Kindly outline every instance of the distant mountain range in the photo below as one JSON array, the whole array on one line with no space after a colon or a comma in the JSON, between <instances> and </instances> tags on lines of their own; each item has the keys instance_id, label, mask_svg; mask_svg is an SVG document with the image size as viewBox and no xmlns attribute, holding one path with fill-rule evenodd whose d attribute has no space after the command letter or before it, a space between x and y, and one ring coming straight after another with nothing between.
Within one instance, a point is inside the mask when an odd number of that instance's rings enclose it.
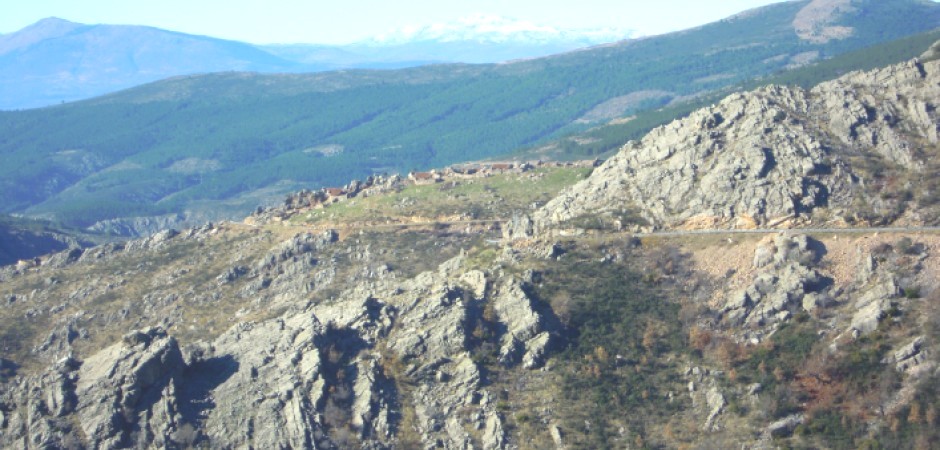
<instances>
[{"instance_id":1,"label":"distant mountain range","mask_svg":"<svg viewBox=\"0 0 940 450\"><path fill-rule=\"evenodd\" d=\"M16 33L0 36L0 109L30 108L82 99L153 81L183 74L203 73L230 70L266 72L295 70L297 65L247 44L138 26L85 25L53 18L43 20Z\"/></svg>"},{"instance_id":2,"label":"distant mountain range","mask_svg":"<svg viewBox=\"0 0 940 450\"><path fill-rule=\"evenodd\" d=\"M500 156L523 147L533 147L572 133L612 123L656 125L672 118L658 109L701 100L797 67L935 28L940 24L940 4L924 0L807 0L776 3L698 28L547 57L502 64L452 64L386 71L354 70L309 74L216 73L172 78L90 100L36 110L0 112L0 193L0 212L58 219L68 224L112 230L143 230L184 217L209 218L237 217L294 189L334 186L376 173L399 173ZM257 55L260 50L232 45L230 56ZM628 136L613 129L614 139L598 136L610 144ZM643 121L652 112L661 115L654 121ZM933 38L910 56L922 54ZM135 218L120 224L111 219Z\"/></svg>"},{"instance_id":3,"label":"distant mountain range","mask_svg":"<svg viewBox=\"0 0 940 450\"><path fill-rule=\"evenodd\" d=\"M592 45L620 40L631 35L631 31L623 29L573 30L566 30L555 27L538 25L530 22L493 15L477 14L450 22L418 27L403 27L377 36L366 42L376 45L405 45L417 42L466 42L524 44L534 45L564 42L578 43L582 45Z\"/></svg>"},{"instance_id":4,"label":"distant mountain range","mask_svg":"<svg viewBox=\"0 0 940 450\"><path fill-rule=\"evenodd\" d=\"M631 30L610 28L600 29L567 30L499 16L478 14L446 23L398 28L357 43L339 46L297 45L271 45L260 47L283 58L306 64L331 65L338 68L400 68L431 63L492 63L545 56L597 45L616 42L636 36Z\"/></svg>"},{"instance_id":5,"label":"distant mountain range","mask_svg":"<svg viewBox=\"0 0 940 450\"><path fill-rule=\"evenodd\" d=\"M495 16L475 16L450 23L396 30L359 43L337 46L297 44L258 46L245 43L180 33L149 27L121 25L84 25L56 18L45 19L14 33L0 36L0 109L17 109L38 107L83 99L174 76L231 71L249 71L263 73L294 73L356 68L400 68L447 62L489 63L548 55L622 39L631 35L624 30L563 30Z\"/></svg>"}]
</instances>

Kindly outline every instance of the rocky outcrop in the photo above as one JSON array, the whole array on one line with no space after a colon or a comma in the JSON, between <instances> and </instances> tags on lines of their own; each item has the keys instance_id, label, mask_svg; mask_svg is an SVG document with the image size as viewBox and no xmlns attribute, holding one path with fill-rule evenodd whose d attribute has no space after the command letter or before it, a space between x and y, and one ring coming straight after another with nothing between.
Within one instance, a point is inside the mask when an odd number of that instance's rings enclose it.
<instances>
[{"instance_id":1,"label":"rocky outcrop","mask_svg":"<svg viewBox=\"0 0 940 450\"><path fill-rule=\"evenodd\" d=\"M88 337L88 330L77 325L75 318L71 317L56 325L41 343L33 347L31 353L47 361L56 361L69 355L72 354L72 344L75 340Z\"/></svg>"},{"instance_id":2,"label":"rocky outcrop","mask_svg":"<svg viewBox=\"0 0 940 450\"><path fill-rule=\"evenodd\" d=\"M725 398L718 389L719 388L713 386L706 392L706 407L708 411L708 415L705 422L704 429L706 431L713 431L716 427L716 421L718 417L722 412L727 404Z\"/></svg>"},{"instance_id":3,"label":"rocky outcrop","mask_svg":"<svg viewBox=\"0 0 940 450\"><path fill-rule=\"evenodd\" d=\"M883 275L863 289L861 293L854 302L854 312L849 327L850 332L857 334L867 334L876 330L881 320L885 318L888 310L892 308L892 302L899 297L900 289L893 277L889 275Z\"/></svg>"},{"instance_id":4,"label":"rocky outcrop","mask_svg":"<svg viewBox=\"0 0 940 450\"><path fill-rule=\"evenodd\" d=\"M464 272L459 269L462 260L456 259L443 265L435 276L460 280L472 289L466 291L449 283L442 285L427 274L418 277L413 285L392 302L397 311L397 325L388 336L389 348L403 361L411 361L405 373L408 378L420 381L412 395L418 422L417 428L427 441L437 439L451 443L446 447L463 448L473 441L468 437L477 430L483 430L483 448L504 448L505 440L502 422L496 409L496 395L483 388L484 377L474 359L475 349L468 345L472 331L466 327L487 314L483 310L492 309L496 313L487 319L497 321L493 328L504 330L497 338L500 343L499 361L508 368L522 364L529 368L539 367L548 350L549 336L558 331L550 326L558 321L548 311L539 311L524 290L525 282L509 277L499 280L498 287L492 295L487 291L485 279L494 276L475 271Z\"/></svg>"},{"instance_id":5,"label":"rocky outcrop","mask_svg":"<svg viewBox=\"0 0 940 450\"><path fill-rule=\"evenodd\" d=\"M25 379L5 392L0 392L0 442L5 443L3 447L30 448L66 448L79 442L74 436L75 431L68 417L75 411L77 400L75 393L76 371L80 363L71 357L66 357L52 364L47 371L39 375Z\"/></svg>"},{"instance_id":6,"label":"rocky outcrop","mask_svg":"<svg viewBox=\"0 0 940 450\"><path fill-rule=\"evenodd\" d=\"M497 403L497 393L489 391L475 354L479 352L468 325L489 320L505 368L532 369L542 365L559 330L550 310L542 310L526 293L527 279L463 268L463 258L459 257L415 278L399 281L387 276L349 290L330 303L297 305L277 319L237 324L214 340L189 345L183 349L160 327L128 333L120 342L80 361L69 359L59 368L8 393L15 412L0 440L4 447L25 438L57 446L66 440L97 448L123 448L145 444L163 447L208 446L222 448L346 448L363 445L369 448L394 448L410 433L425 446L441 445L445 448L507 448L511 441ZM331 244L337 236L331 231L320 235L302 233L274 247L242 277L284 269L284 263L305 262L320 248ZM80 426L81 432L67 427L70 419ZM405 429L405 409L411 419Z\"/></svg>"},{"instance_id":7,"label":"rocky outcrop","mask_svg":"<svg viewBox=\"0 0 940 450\"><path fill-rule=\"evenodd\" d=\"M830 82L820 84L811 93L820 100L815 106L824 127L846 147L870 150L890 162L910 170L922 169L923 162L916 157L915 150L918 146L917 137L933 144L937 144L940 127L935 109L940 92L937 82L940 78L940 64L911 62L869 72L858 72Z\"/></svg>"},{"instance_id":8,"label":"rocky outcrop","mask_svg":"<svg viewBox=\"0 0 940 450\"><path fill-rule=\"evenodd\" d=\"M317 412L317 406L325 399L328 372L321 351L316 344L318 339L327 339L328 327L311 314L302 314L290 318L255 324L249 323L238 325L212 343L207 352L199 352L187 369L188 394L192 398L191 415L206 417L201 433L212 446L232 448L251 445L263 448L316 448L318 439L324 441L324 425Z\"/></svg>"},{"instance_id":9,"label":"rocky outcrop","mask_svg":"<svg viewBox=\"0 0 940 450\"><path fill-rule=\"evenodd\" d=\"M325 264L320 256L325 249L338 240L338 234L333 230L326 230L316 234L307 232L298 234L276 245L249 265L235 264L216 277L218 285L230 284L242 278L250 280L238 294L242 296L254 298L257 304L265 303L268 307L294 302L298 295L304 295L330 284L333 280L335 269L332 264ZM320 268L318 272L311 274L311 271Z\"/></svg>"},{"instance_id":10,"label":"rocky outcrop","mask_svg":"<svg viewBox=\"0 0 940 450\"><path fill-rule=\"evenodd\" d=\"M77 418L90 445L96 448L122 448L135 441L147 440L166 443L180 422L174 393L179 376L184 366L182 354L175 339L161 329L149 329L130 333L124 336L123 341L85 360L77 374L77 383L74 395L78 398Z\"/></svg>"},{"instance_id":11,"label":"rocky outcrop","mask_svg":"<svg viewBox=\"0 0 940 450\"><path fill-rule=\"evenodd\" d=\"M811 312L830 303L826 290L830 283L813 268L818 257L818 242L814 242L804 235L788 235L782 234L759 245L755 252L753 264L757 271L751 284L744 289L732 294L720 310L724 322L735 329L743 326L748 340L761 340L765 330L773 330L773 325L788 319L799 309Z\"/></svg>"},{"instance_id":12,"label":"rocky outcrop","mask_svg":"<svg viewBox=\"0 0 940 450\"><path fill-rule=\"evenodd\" d=\"M506 222L502 231L504 240L510 241L530 239L533 235L533 224L530 216L519 214L518 213L513 215L512 219Z\"/></svg>"},{"instance_id":13,"label":"rocky outcrop","mask_svg":"<svg viewBox=\"0 0 940 450\"><path fill-rule=\"evenodd\" d=\"M845 155L869 152L908 170L919 170L922 164L913 150L921 139L937 143L938 121L935 104L940 94L940 61L923 64L914 61L871 72L853 73L808 91L772 85L749 93L732 95L714 106L694 112L690 116L651 131L641 142L630 142L589 177L561 194L536 213L535 220L541 229L589 214L628 210L635 210L654 227L763 227L809 220L821 209L845 215L863 188Z\"/></svg>"},{"instance_id":14,"label":"rocky outcrop","mask_svg":"<svg viewBox=\"0 0 940 450\"><path fill-rule=\"evenodd\" d=\"M634 143L580 184L531 217L519 214L502 228L504 240L480 238L476 247L438 265L458 250L437 245L447 232L376 231L318 231L275 220L315 206L312 192L292 196L284 206L255 216L262 225L225 223L176 232L169 230L138 241L64 252L1 271L3 317L24 321L0 329L0 448L447 448L584 447L597 436L621 446L689 444L710 448L772 444L816 423L810 405L834 389L831 367L864 355L865 370L886 372L902 389L879 385L879 399L855 410L885 430L890 416L926 419L927 412L912 413L912 399L937 368L930 330L937 264L927 253L938 239L924 231L921 239L810 231L827 245L801 234L781 233L755 242L751 234L691 239L682 232L649 238L571 230L605 212L617 220L616 231L637 211L654 226L770 226L814 221L821 209L843 207L865 184L840 152L852 151L916 173L927 167L909 137L928 144L936 110L915 85L933 81L933 66L912 64L846 78L816 92L776 87L732 97ZM624 309L647 317L624 334L600 333L590 347L578 347L594 337L577 328L594 301L614 294L625 300ZM635 406L634 417L586 408L601 394L611 408ZM570 286L596 269L603 275L593 286ZM611 375L624 380L622 391L599 390ZM806 367L789 357L789 341L799 348ZM372 192L354 183L344 189L368 196ZM874 364L866 347L875 349L884 366ZM563 344L574 353L551 359ZM723 259L699 253L702 245ZM620 280L638 289L620 291ZM685 248L671 248L675 234ZM539 233L552 226L559 237Z\"/></svg>"},{"instance_id":15,"label":"rocky outcrop","mask_svg":"<svg viewBox=\"0 0 940 450\"><path fill-rule=\"evenodd\" d=\"M546 316L536 311L531 300L523 290L523 285L511 278L500 289L494 301L494 308L501 322L506 323L506 332L503 337L499 354L500 363L507 366L515 365L521 362L525 368L530 369L541 367L552 340L552 334L551 327L546 324Z\"/></svg>"},{"instance_id":16,"label":"rocky outcrop","mask_svg":"<svg viewBox=\"0 0 940 450\"><path fill-rule=\"evenodd\" d=\"M726 398L720 389L716 378L717 374L706 368L698 367L687 368L684 375L688 381L688 390L696 416L701 418L701 429L705 432L712 432L720 429L719 420L727 405Z\"/></svg>"},{"instance_id":17,"label":"rocky outcrop","mask_svg":"<svg viewBox=\"0 0 940 450\"><path fill-rule=\"evenodd\" d=\"M856 272L856 285L846 296L851 308L850 320L844 331L856 337L874 332L884 320L892 316L898 316L909 308L909 300L919 296L920 287L914 281L923 267L921 263L927 256L925 247L921 244L914 244L911 239L903 238L898 241L898 249L885 243L870 251L857 250L858 258ZM912 344L915 348L919 348L919 344Z\"/></svg>"},{"instance_id":18,"label":"rocky outcrop","mask_svg":"<svg viewBox=\"0 0 940 450\"><path fill-rule=\"evenodd\" d=\"M75 448L83 444L95 448L125 448L136 442L151 442L161 447L172 444L172 434L182 425L175 393L176 385L184 365L182 354L174 338L168 336L162 329L152 328L127 334L121 342L83 361L67 356L52 364L46 372L23 380L0 396L0 408L11 412L5 431L0 434L0 445L6 448Z\"/></svg>"},{"instance_id":19,"label":"rocky outcrop","mask_svg":"<svg viewBox=\"0 0 940 450\"><path fill-rule=\"evenodd\" d=\"M766 428L765 433L767 437L781 437L790 435L797 427L805 421L805 414L794 414L773 422Z\"/></svg>"},{"instance_id":20,"label":"rocky outcrop","mask_svg":"<svg viewBox=\"0 0 940 450\"><path fill-rule=\"evenodd\" d=\"M287 261L300 261L305 258L311 258L310 252L321 250L338 239L336 232L332 230L328 230L318 235L310 233L301 233L269 250L270 251L254 264L253 273L255 275L275 268ZM284 270L283 266L278 268Z\"/></svg>"},{"instance_id":21,"label":"rocky outcrop","mask_svg":"<svg viewBox=\"0 0 940 450\"><path fill-rule=\"evenodd\" d=\"M894 363L896 368L900 372L908 372L927 361L928 353L926 349L926 340L924 336L919 336L909 343L896 350L882 362L888 364Z\"/></svg>"}]
</instances>

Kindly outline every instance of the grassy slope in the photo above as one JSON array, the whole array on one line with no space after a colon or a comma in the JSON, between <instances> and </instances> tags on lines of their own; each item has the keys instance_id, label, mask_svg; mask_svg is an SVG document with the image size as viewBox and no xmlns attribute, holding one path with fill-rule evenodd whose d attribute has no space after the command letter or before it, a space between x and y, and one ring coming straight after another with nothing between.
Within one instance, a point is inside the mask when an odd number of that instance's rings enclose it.
<instances>
[{"instance_id":1,"label":"grassy slope","mask_svg":"<svg viewBox=\"0 0 940 450\"><path fill-rule=\"evenodd\" d=\"M360 197L297 215L290 220L294 223L349 225L368 223L403 223L434 220L445 217L451 220L504 220L512 215L514 211L529 210L534 203L543 204L555 196L563 189L588 176L592 170L588 168L563 167L538 169L524 174L501 174L483 178L450 181L431 185L408 185L399 191L372 197Z\"/></svg>"}]
</instances>

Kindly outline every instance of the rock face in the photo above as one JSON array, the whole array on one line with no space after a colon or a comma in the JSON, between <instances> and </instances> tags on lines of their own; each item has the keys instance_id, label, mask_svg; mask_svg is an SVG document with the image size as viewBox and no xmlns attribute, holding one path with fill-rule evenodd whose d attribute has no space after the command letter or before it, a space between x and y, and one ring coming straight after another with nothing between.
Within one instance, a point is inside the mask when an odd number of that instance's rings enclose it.
<instances>
[{"instance_id":1,"label":"rock face","mask_svg":"<svg viewBox=\"0 0 940 450\"><path fill-rule=\"evenodd\" d=\"M940 63L923 63L913 61L872 72L860 72L820 85L813 89L812 95L820 99L819 103L813 105L824 119L822 125L847 148L868 149L883 156L887 160L908 169L917 170L923 164L915 157L915 149L923 138L930 144L937 144L940 127L935 109L940 93Z\"/></svg>"},{"instance_id":2,"label":"rock face","mask_svg":"<svg viewBox=\"0 0 940 450\"><path fill-rule=\"evenodd\" d=\"M732 95L717 105L694 112L688 117L656 129L639 142L630 142L589 177L563 193L536 213L535 220L542 228L582 216L607 211L636 210L655 228L670 226L744 228L807 220L825 208L837 214L849 208L862 187L846 156L863 152L880 155L887 161L915 172L923 167L914 151L918 142L937 143L939 126L935 105L940 95L940 62L920 63L914 61L871 72L856 72L808 91L772 85L749 93Z\"/></svg>"},{"instance_id":3,"label":"rock face","mask_svg":"<svg viewBox=\"0 0 940 450\"><path fill-rule=\"evenodd\" d=\"M4 448L24 440L58 447L69 441L95 448L122 448L153 444L162 447L201 445L220 448L346 448L361 445L371 448L396 448L408 439L449 448L507 448L504 420L496 405L497 393L487 391L484 375L476 363L469 324L477 322L487 309L493 330L502 330L494 339L500 343L499 360L506 367L540 368L555 338L557 321L549 311L538 310L526 293L526 280L476 270L464 271L459 256L435 270L401 282L389 278L348 291L334 302L297 308L276 319L238 324L212 341L180 348L176 340L159 327L128 333L121 342L80 361L67 359L41 377L28 380L8 394L9 411L15 411L0 439ZM264 271L286 261L303 260L313 246L329 245L335 235L300 235L274 248L253 269ZM67 417L74 417L82 432L69 428ZM399 388L404 380L412 386L406 393ZM412 419L405 429L405 408Z\"/></svg>"},{"instance_id":4,"label":"rock face","mask_svg":"<svg viewBox=\"0 0 940 450\"><path fill-rule=\"evenodd\" d=\"M692 367L687 369L684 375L688 380L688 389L696 415L702 422L702 431L707 432L717 431L720 427L720 418L726 407L727 402L717 383L714 374L709 369L698 367Z\"/></svg>"},{"instance_id":5,"label":"rock face","mask_svg":"<svg viewBox=\"0 0 940 450\"><path fill-rule=\"evenodd\" d=\"M169 336L162 329L149 329L130 333L124 337L123 341L85 360L77 374L78 381L73 395L78 398L77 415L83 432L92 448L120 448L132 442L146 439L155 442L168 442L171 433L181 421L177 411L179 407L174 394L180 373L184 366L182 354L175 339Z\"/></svg>"},{"instance_id":6,"label":"rock face","mask_svg":"<svg viewBox=\"0 0 940 450\"><path fill-rule=\"evenodd\" d=\"M802 414L794 414L773 422L766 428L765 432L768 436L777 437L786 436L792 433L798 425L802 424L805 420L805 416Z\"/></svg>"},{"instance_id":7,"label":"rock face","mask_svg":"<svg viewBox=\"0 0 940 450\"><path fill-rule=\"evenodd\" d=\"M876 330L881 320L885 318L887 312L892 306L892 301L899 297L900 289L894 279L889 276L880 277L868 286L855 301L856 311L851 320L850 330L854 333L867 334Z\"/></svg>"}]
</instances>

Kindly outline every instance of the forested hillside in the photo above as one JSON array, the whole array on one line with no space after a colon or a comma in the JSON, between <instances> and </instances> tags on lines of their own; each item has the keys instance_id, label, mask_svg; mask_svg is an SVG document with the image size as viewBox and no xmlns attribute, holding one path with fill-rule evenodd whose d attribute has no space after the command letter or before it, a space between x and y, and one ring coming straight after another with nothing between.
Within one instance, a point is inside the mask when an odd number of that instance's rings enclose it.
<instances>
[{"instance_id":1,"label":"forested hillside","mask_svg":"<svg viewBox=\"0 0 940 450\"><path fill-rule=\"evenodd\" d=\"M550 141L519 149L514 155L523 159L535 159L574 160L609 156L628 141L638 139L654 128L684 116L697 109L717 102L731 92L754 89L761 86L773 84L798 86L809 89L822 82L834 79L852 71L867 70L916 58L940 38L940 28L931 31L850 52L795 69L782 71L765 77L760 77L734 86L730 86L694 99L667 105L661 108L642 111L626 119L617 119L605 124L592 126L586 130L574 131Z\"/></svg>"},{"instance_id":2,"label":"forested hillside","mask_svg":"<svg viewBox=\"0 0 940 450\"><path fill-rule=\"evenodd\" d=\"M267 75L228 73L171 79L98 99L39 110L0 113L0 149L6 160L0 171L0 186L5 192L0 211L52 216L83 226L108 218L146 216L189 211L230 215L250 209L260 201L303 186L333 185L377 172L401 172L496 156L617 118L691 98L823 58L930 29L940 22L940 5L914 0L862 1L838 19L837 23L855 30L848 38L821 42L801 39L793 30L794 17L810 2L783 2L692 30L541 59L500 65L438 66L389 72L355 71L308 75Z\"/></svg>"}]
</instances>

